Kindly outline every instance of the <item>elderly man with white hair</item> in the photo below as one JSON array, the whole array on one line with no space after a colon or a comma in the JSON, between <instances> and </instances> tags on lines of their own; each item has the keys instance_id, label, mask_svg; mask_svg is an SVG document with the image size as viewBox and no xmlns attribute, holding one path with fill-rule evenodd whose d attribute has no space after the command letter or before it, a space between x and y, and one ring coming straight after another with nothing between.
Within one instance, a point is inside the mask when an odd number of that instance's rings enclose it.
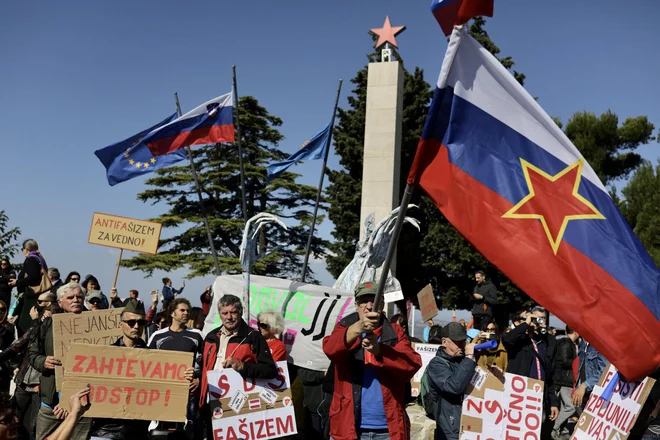
<instances>
[{"instance_id":1,"label":"elderly man with white hair","mask_svg":"<svg viewBox=\"0 0 660 440\"><path fill-rule=\"evenodd\" d=\"M41 405L37 418L36 434L37 440L42 440L52 433L67 416L67 411L59 406L59 395L56 390L55 367L62 365L62 360L54 357L52 317L48 317L43 322L38 333L30 344L29 349L29 361L31 366L42 374L40 381L40 391ZM57 291L57 301L63 313L81 314L84 309L84 290L80 284L73 282L61 286ZM76 427L72 439L86 440L89 436L92 419L88 418L81 418Z\"/></svg>"},{"instance_id":2,"label":"elderly man with white hair","mask_svg":"<svg viewBox=\"0 0 660 440\"><path fill-rule=\"evenodd\" d=\"M285 361L287 356L285 344L281 340L276 337L284 331L284 320L281 313L271 310L267 310L257 315L258 326L261 334L266 341L270 350L274 362Z\"/></svg>"}]
</instances>

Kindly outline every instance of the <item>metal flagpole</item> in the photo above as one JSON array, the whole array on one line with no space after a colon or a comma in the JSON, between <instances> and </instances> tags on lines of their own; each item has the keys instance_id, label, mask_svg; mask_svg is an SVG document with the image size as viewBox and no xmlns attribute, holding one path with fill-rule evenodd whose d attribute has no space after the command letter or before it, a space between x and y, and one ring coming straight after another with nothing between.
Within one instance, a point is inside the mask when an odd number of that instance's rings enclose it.
<instances>
[{"instance_id":1,"label":"metal flagpole","mask_svg":"<svg viewBox=\"0 0 660 440\"><path fill-rule=\"evenodd\" d=\"M385 286L392 261L396 250L399 237L414 188L412 184L407 184L404 193L394 228L392 232L392 236L389 245L386 258L381 268L381 272L379 280L377 292L374 300L373 307L373 311L381 311L383 304L383 295Z\"/></svg>"},{"instance_id":2,"label":"metal flagpole","mask_svg":"<svg viewBox=\"0 0 660 440\"><path fill-rule=\"evenodd\" d=\"M216 275L220 277L221 273L218 259L211 232L208 220L207 210L203 202L201 187L196 170L194 165L192 153L190 148L186 146L185 149L187 153L189 160L191 171L195 182L197 194L199 199L200 206L207 234L209 244L213 257ZM178 116L182 116L182 113L177 92L174 93Z\"/></svg>"},{"instance_id":3,"label":"metal flagpole","mask_svg":"<svg viewBox=\"0 0 660 440\"><path fill-rule=\"evenodd\" d=\"M307 244L305 254L301 278L302 283L306 283L306 276L308 268L308 262L311 251L311 247L315 229L322 191L324 179L332 138L332 133L340 95L343 80L340 78L336 98L336 99L331 120L326 148L320 178L314 211Z\"/></svg>"},{"instance_id":4,"label":"metal flagpole","mask_svg":"<svg viewBox=\"0 0 660 440\"><path fill-rule=\"evenodd\" d=\"M236 66L232 65L233 79L233 97L235 105L236 115L235 121L236 143L238 148L240 169L240 181L242 197L242 207L244 222L247 225L248 217L245 187L245 179L244 162L241 141L241 137L239 111L238 101L239 102L237 89Z\"/></svg>"}]
</instances>

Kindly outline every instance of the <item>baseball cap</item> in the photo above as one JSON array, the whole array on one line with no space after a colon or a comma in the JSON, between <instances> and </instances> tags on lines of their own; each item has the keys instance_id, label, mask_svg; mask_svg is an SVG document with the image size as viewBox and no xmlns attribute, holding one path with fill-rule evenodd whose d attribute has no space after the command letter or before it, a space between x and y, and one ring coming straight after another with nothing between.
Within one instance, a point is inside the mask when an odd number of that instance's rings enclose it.
<instances>
[{"instance_id":1,"label":"baseball cap","mask_svg":"<svg viewBox=\"0 0 660 440\"><path fill-rule=\"evenodd\" d=\"M463 341L467 339L467 334L465 329L460 323L456 322L451 322L443 328L441 332L441 336L451 339L453 341Z\"/></svg>"},{"instance_id":2,"label":"baseball cap","mask_svg":"<svg viewBox=\"0 0 660 440\"><path fill-rule=\"evenodd\" d=\"M376 295L378 288L378 283L374 282L363 282L356 287L354 292L355 294L355 298L366 295Z\"/></svg>"},{"instance_id":3,"label":"baseball cap","mask_svg":"<svg viewBox=\"0 0 660 440\"><path fill-rule=\"evenodd\" d=\"M85 298L85 299L88 303L91 299L95 298L101 300L103 299L102 294L103 293L99 290L92 290L88 292Z\"/></svg>"}]
</instances>

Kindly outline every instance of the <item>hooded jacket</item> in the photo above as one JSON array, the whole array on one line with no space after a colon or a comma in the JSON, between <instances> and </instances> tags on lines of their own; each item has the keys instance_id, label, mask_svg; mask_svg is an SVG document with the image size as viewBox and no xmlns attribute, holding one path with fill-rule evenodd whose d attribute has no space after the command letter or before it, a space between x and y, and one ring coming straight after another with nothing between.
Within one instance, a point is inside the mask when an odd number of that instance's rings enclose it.
<instances>
[{"instance_id":1,"label":"hooded jacket","mask_svg":"<svg viewBox=\"0 0 660 440\"><path fill-rule=\"evenodd\" d=\"M477 365L474 360L460 356L449 356L442 347L437 351L436 356L432 359L427 367L427 372L430 384L438 393L438 402L435 416L436 420L436 427L435 440L458 440L464 391L465 392Z\"/></svg>"},{"instance_id":2,"label":"hooded jacket","mask_svg":"<svg viewBox=\"0 0 660 440\"><path fill-rule=\"evenodd\" d=\"M237 328L236 335L230 338L227 348L228 357L232 357L244 362L244 367L240 374L244 377L271 379L277 377L277 368L274 362L269 348L263 336L257 331L251 328L241 319ZM201 389L199 407L205 406L208 388L207 371L212 371L216 361L219 347L221 326L208 333L204 341L202 364Z\"/></svg>"},{"instance_id":3,"label":"hooded jacket","mask_svg":"<svg viewBox=\"0 0 660 440\"><path fill-rule=\"evenodd\" d=\"M335 327L332 333L323 339L323 350L334 366L334 392L329 412L330 424L330 434L334 440L354 440L358 438L357 429L360 423L362 385L364 361L364 351L361 347L361 341L359 337L350 346L346 344L346 334L349 327L359 320L358 314L354 313L343 318ZM399 325L391 323L384 317L380 339L380 348L382 359L374 361L378 372L378 379L380 383L390 439L395 440L406 440L410 438L410 422L405 409L405 387L422 365L421 356L413 350L404 331Z\"/></svg>"}]
</instances>

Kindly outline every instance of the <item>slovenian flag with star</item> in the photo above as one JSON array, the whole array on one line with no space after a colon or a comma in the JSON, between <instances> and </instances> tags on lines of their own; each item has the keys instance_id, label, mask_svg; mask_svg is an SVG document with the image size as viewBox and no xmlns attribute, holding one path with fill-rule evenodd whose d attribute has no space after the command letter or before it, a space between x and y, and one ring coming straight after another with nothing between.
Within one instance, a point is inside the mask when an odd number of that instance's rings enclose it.
<instances>
[{"instance_id":1,"label":"slovenian flag with star","mask_svg":"<svg viewBox=\"0 0 660 440\"><path fill-rule=\"evenodd\" d=\"M162 156L154 157L147 146L142 141L145 136L152 131L169 123L177 118L178 114L174 113L166 119L155 125L127 139L94 152L105 168L108 182L111 186L174 164L186 158L186 151L182 149Z\"/></svg>"},{"instance_id":2,"label":"slovenian flag with star","mask_svg":"<svg viewBox=\"0 0 660 440\"><path fill-rule=\"evenodd\" d=\"M579 151L540 106L496 59L462 28L456 27L453 32L408 181L425 191L457 230L521 289L587 340L630 381L639 380L660 366L660 272L631 229L595 172Z\"/></svg>"}]
</instances>

